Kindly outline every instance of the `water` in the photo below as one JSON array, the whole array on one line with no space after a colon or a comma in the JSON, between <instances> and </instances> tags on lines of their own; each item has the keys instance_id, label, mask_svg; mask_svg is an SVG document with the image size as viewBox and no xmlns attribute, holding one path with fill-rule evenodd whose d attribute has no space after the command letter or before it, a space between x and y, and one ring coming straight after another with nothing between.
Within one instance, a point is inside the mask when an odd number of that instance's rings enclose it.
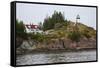
<instances>
[{"instance_id":1,"label":"water","mask_svg":"<svg viewBox=\"0 0 100 68\"><path fill-rule=\"evenodd\" d=\"M29 54L20 56L17 57L17 65L25 65L38 64L54 63L65 62L74 62L87 61L95 61L96 59L96 51L94 50L90 51L86 51L72 52L64 52L56 53L58 52L52 53L39 53L35 54L37 53L33 54Z\"/></svg>"}]
</instances>

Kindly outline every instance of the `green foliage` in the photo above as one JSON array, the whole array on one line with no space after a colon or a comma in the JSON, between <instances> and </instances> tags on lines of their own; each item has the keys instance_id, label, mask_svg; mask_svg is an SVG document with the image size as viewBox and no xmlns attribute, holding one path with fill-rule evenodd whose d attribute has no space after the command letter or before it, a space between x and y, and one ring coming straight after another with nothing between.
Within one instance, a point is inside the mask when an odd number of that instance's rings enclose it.
<instances>
[{"instance_id":1,"label":"green foliage","mask_svg":"<svg viewBox=\"0 0 100 68\"><path fill-rule=\"evenodd\" d=\"M52 16L52 22L57 23L66 21L65 20L64 15L60 12L54 11L54 14Z\"/></svg>"},{"instance_id":2,"label":"green foliage","mask_svg":"<svg viewBox=\"0 0 100 68\"><path fill-rule=\"evenodd\" d=\"M45 36L39 33L35 34L34 33L30 33L29 35L28 33L29 37L30 37L34 40L38 41L39 42L43 42L43 41L45 38Z\"/></svg>"},{"instance_id":3,"label":"green foliage","mask_svg":"<svg viewBox=\"0 0 100 68\"><path fill-rule=\"evenodd\" d=\"M62 24L66 21L68 20L65 20L64 15L60 12L54 11L54 15L53 13L51 17L47 17L44 19L43 26L43 30L46 31L44 30L54 29L55 25L56 24L58 23Z\"/></svg>"},{"instance_id":4,"label":"green foliage","mask_svg":"<svg viewBox=\"0 0 100 68\"><path fill-rule=\"evenodd\" d=\"M20 21L16 20L16 32L17 36L18 36L25 39L27 34L26 33L25 24L24 26L23 21Z\"/></svg>"},{"instance_id":5,"label":"green foliage","mask_svg":"<svg viewBox=\"0 0 100 68\"><path fill-rule=\"evenodd\" d=\"M81 36L79 32L72 31L74 32L69 32L68 34L68 38L72 40L73 41L78 42L79 41Z\"/></svg>"},{"instance_id":6,"label":"green foliage","mask_svg":"<svg viewBox=\"0 0 100 68\"><path fill-rule=\"evenodd\" d=\"M44 18L43 29L44 31L49 29L53 29L54 25L54 23L53 23L51 18L49 17L45 19Z\"/></svg>"}]
</instances>

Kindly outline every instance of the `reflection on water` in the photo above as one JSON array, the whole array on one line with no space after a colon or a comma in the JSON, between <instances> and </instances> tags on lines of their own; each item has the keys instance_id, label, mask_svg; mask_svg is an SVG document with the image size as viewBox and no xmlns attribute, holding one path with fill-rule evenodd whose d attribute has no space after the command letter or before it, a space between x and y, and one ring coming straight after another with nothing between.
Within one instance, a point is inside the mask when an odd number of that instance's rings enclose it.
<instances>
[{"instance_id":1,"label":"reflection on water","mask_svg":"<svg viewBox=\"0 0 100 68\"><path fill-rule=\"evenodd\" d=\"M73 62L86 61L95 61L96 59L96 51L94 50L92 51L87 51L73 52L64 52L56 53L58 52L54 53L47 53L49 54L45 53L43 53L39 54L41 53L37 54L29 54L21 56L18 56L17 59L17 65L25 65L38 64L54 63L65 62Z\"/></svg>"}]
</instances>

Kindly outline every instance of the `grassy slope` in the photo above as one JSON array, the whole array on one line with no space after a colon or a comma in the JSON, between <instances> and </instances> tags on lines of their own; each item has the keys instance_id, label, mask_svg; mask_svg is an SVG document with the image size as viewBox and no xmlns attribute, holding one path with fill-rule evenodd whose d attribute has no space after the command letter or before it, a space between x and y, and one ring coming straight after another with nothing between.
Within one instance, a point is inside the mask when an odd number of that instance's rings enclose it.
<instances>
[{"instance_id":1,"label":"grassy slope","mask_svg":"<svg viewBox=\"0 0 100 68\"><path fill-rule=\"evenodd\" d=\"M60 28L50 29L52 30L47 30L50 35L48 36L53 35L58 37L62 36L60 37L67 37L67 34L71 32L72 30L73 32L74 26L74 22L70 22L68 25L64 25ZM78 31L79 32L81 33L81 36L88 38L95 38L96 36L96 30L95 30L91 27L85 25L81 23L77 23Z\"/></svg>"}]
</instances>

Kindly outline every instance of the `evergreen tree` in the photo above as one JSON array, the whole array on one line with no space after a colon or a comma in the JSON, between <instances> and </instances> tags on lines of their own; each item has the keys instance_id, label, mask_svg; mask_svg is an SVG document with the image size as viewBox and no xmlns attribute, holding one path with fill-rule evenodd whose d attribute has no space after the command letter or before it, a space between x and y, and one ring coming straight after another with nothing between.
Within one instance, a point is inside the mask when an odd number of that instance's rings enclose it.
<instances>
[{"instance_id":1,"label":"evergreen tree","mask_svg":"<svg viewBox=\"0 0 100 68\"><path fill-rule=\"evenodd\" d=\"M44 19L43 26L43 30L45 31L46 30L53 29L54 28L56 23L61 23L61 24L65 22L66 21L63 14L60 12L54 11L54 12L51 17L47 17Z\"/></svg>"}]
</instances>

